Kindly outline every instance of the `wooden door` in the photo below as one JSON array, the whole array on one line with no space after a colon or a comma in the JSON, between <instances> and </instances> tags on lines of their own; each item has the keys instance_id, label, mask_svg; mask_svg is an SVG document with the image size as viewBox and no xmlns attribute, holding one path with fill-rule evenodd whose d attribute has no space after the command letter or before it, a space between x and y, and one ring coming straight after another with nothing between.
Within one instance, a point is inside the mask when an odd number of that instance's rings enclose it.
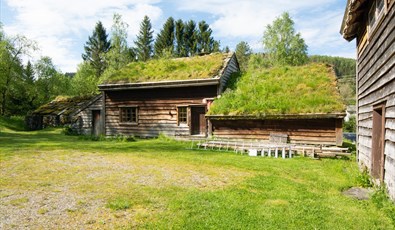
<instances>
[{"instance_id":1,"label":"wooden door","mask_svg":"<svg viewBox=\"0 0 395 230\"><path fill-rule=\"evenodd\" d=\"M206 110L205 112L205 107L191 107L191 133L192 135L201 134L205 135L206 133L206 128L207 124L205 116Z\"/></svg>"},{"instance_id":2,"label":"wooden door","mask_svg":"<svg viewBox=\"0 0 395 230\"><path fill-rule=\"evenodd\" d=\"M373 112L373 116L372 139L372 164L371 173L374 178L379 179L383 182L384 176L384 140L385 124L385 120L384 105L381 105L374 108Z\"/></svg>"},{"instance_id":3,"label":"wooden door","mask_svg":"<svg viewBox=\"0 0 395 230\"><path fill-rule=\"evenodd\" d=\"M101 124L100 120L101 116L100 110L92 110L92 134L96 136L100 135L101 133Z\"/></svg>"}]
</instances>

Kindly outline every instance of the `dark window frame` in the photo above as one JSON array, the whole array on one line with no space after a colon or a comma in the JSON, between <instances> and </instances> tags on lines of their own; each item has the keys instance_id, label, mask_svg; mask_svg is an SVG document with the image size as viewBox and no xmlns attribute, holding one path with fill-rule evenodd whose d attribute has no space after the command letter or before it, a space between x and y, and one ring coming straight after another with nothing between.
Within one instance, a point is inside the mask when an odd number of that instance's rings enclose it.
<instances>
[{"instance_id":1,"label":"dark window frame","mask_svg":"<svg viewBox=\"0 0 395 230\"><path fill-rule=\"evenodd\" d=\"M125 107L120 107L119 110L119 120L121 124L138 124L138 107L136 106L129 106Z\"/></svg>"},{"instance_id":2,"label":"dark window frame","mask_svg":"<svg viewBox=\"0 0 395 230\"><path fill-rule=\"evenodd\" d=\"M188 106L177 106L177 121L178 125L187 125L188 123Z\"/></svg>"}]
</instances>

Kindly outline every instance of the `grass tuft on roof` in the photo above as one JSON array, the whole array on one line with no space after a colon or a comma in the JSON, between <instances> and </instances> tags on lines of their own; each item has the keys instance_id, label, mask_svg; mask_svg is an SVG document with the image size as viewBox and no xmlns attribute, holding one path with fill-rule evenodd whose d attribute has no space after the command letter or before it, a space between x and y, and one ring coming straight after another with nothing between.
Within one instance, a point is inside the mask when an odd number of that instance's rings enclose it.
<instances>
[{"instance_id":1,"label":"grass tuft on roof","mask_svg":"<svg viewBox=\"0 0 395 230\"><path fill-rule=\"evenodd\" d=\"M67 96L58 96L52 101L48 103L41 106L33 112L33 114L40 115L50 115L48 114L56 115L62 112L62 114L67 115L75 111L81 107L83 105L91 100L98 95L90 95L88 96L77 96L73 97Z\"/></svg>"},{"instance_id":2,"label":"grass tuft on roof","mask_svg":"<svg viewBox=\"0 0 395 230\"><path fill-rule=\"evenodd\" d=\"M308 65L292 67L275 67L267 69L250 69L241 76L233 89L228 89L220 98L215 100L207 115L253 116L262 117L269 115L298 114L322 114L344 113L345 107L336 85L336 77L331 66L314 63Z\"/></svg>"},{"instance_id":3,"label":"grass tuft on roof","mask_svg":"<svg viewBox=\"0 0 395 230\"><path fill-rule=\"evenodd\" d=\"M125 67L103 80L103 84L110 83L129 83L150 82L154 82L172 80L183 80L204 79L215 78L223 67L225 58L229 57L227 53L213 53L208 55L183 58L167 59L156 59L145 62L132 62Z\"/></svg>"}]
</instances>

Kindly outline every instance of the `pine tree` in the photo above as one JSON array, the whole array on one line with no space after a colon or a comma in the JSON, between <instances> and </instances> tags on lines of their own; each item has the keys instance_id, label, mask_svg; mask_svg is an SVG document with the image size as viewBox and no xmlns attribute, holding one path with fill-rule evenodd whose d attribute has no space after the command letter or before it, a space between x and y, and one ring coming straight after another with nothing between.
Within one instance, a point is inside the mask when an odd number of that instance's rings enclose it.
<instances>
[{"instance_id":1,"label":"pine tree","mask_svg":"<svg viewBox=\"0 0 395 230\"><path fill-rule=\"evenodd\" d=\"M201 53L211 53L213 49L213 46L214 40L211 35L212 34L212 30L210 29L208 24L203 20L204 21L200 21L198 25L199 29L198 36L197 42L198 40L198 52Z\"/></svg>"},{"instance_id":2,"label":"pine tree","mask_svg":"<svg viewBox=\"0 0 395 230\"><path fill-rule=\"evenodd\" d=\"M148 16L144 16L144 18L141 24L140 25L140 31L136 41L135 44L137 46L136 50L139 62L140 61L146 61L151 58L151 57L153 50L153 32L151 22Z\"/></svg>"},{"instance_id":3,"label":"pine tree","mask_svg":"<svg viewBox=\"0 0 395 230\"><path fill-rule=\"evenodd\" d=\"M197 52L197 35L196 24L193 20L189 20L191 21L186 22L184 26L185 27L184 32L185 50L187 56L192 56L196 54Z\"/></svg>"},{"instance_id":4,"label":"pine tree","mask_svg":"<svg viewBox=\"0 0 395 230\"><path fill-rule=\"evenodd\" d=\"M175 25L173 17L169 17L165 23L162 30L160 32L157 36L154 46L155 50L155 54L157 57L161 57L164 53L167 53L174 54L174 39Z\"/></svg>"},{"instance_id":5,"label":"pine tree","mask_svg":"<svg viewBox=\"0 0 395 230\"><path fill-rule=\"evenodd\" d=\"M100 20L96 25L92 35L88 39L85 46L84 45L85 54L81 54L84 61L88 61L91 66L95 69L95 73L96 77L100 77L100 76L104 71L106 67L105 55L108 51L110 47L110 43L107 38L108 36L105 29Z\"/></svg>"},{"instance_id":6,"label":"pine tree","mask_svg":"<svg viewBox=\"0 0 395 230\"><path fill-rule=\"evenodd\" d=\"M175 27L176 33L175 31L176 43L176 50L175 52L177 57L183 57L187 56L187 53L185 45L185 26L182 20L180 19L175 23Z\"/></svg>"}]
</instances>

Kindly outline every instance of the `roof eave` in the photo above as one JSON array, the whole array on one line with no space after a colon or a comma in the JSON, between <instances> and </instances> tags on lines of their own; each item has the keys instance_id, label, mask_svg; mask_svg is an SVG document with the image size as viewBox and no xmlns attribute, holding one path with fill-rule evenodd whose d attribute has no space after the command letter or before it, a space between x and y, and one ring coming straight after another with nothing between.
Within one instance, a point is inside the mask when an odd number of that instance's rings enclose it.
<instances>
[{"instance_id":1,"label":"roof eave","mask_svg":"<svg viewBox=\"0 0 395 230\"><path fill-rule=\"evenodd\" d=\"M219 83L220 78L216 77L215 78L205 79L183 80L164 81L156 82L152 82L130 83L122 83L106 84L102 84L98 86L100 91L117 90L142 89L165 88L187 87L196 86L218 85Z\"/></svg>"},{"instance_id":2,"label":"roof eave","mask_svg":"<svg viewBox=\"0 0 395 230\"><path fill-rule=\"evenodd\" d=\"M363 6L366 1L367 0L347 0L347 3L342 22L340 32L344 39L348 41L352 41L357 35L357 29L359 28L358 23L358 18L361 14L362 11L363 13Z\"/></svg>"}]
</instances>

